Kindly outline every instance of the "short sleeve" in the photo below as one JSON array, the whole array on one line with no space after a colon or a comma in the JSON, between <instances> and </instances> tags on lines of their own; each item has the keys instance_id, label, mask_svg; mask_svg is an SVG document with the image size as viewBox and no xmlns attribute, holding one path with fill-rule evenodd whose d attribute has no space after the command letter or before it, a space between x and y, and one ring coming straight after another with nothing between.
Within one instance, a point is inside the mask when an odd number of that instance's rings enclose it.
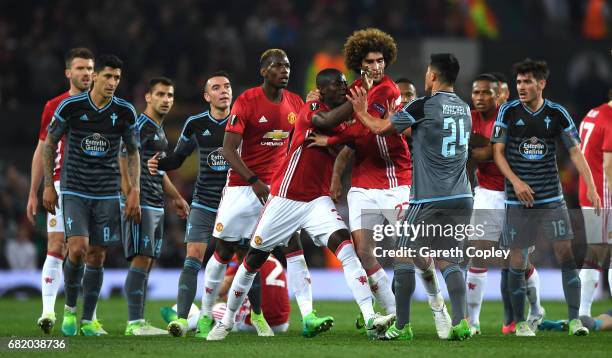
<instances>
[{"instance_id":1,"label":"short sleeve","mask_svg":"<svg viewBox=\"0 0 612 358\"><path fill-rule=\"evenodd\" d=\"M139 130L137 124L137 115L135 110L133 106L129 105L124 113L125 118L124 129L121 138L128 151L130 147L135 148L139 148L140 140L140 135Z\"/></svg>"},{"instance_id":2,"label":"short sleeve","mask_svg":"<svg viewBox=\"0 0 612 358\"><path fill-rule=\"evenodd\" d=\"M184 126L178 141L175 148L175 152L183 156L189 156L197 146L197 142L195 134L193 127L193 120L188 119Z\"/></svg>"},{"instance_id":3,"label":"short sleeve","mask_svg":"<svg viewBox=\"0 0 612 358\"><path fill-rule=\"evenodd\" d=\"M226 132L230 132L242 135L244 132L249 115L248 106L242 95L236 101L233 106L225 130Z\"/></svg>"},{"instance_id":4,"label":"short sleeve","mask_svg":"<svg viewBox=\"0 0 612 358\"><path fill-rule=\"evenodd\" d=\"M51 122L54 113L52 111L50 102L47 102L42 113L41 120L41 124L39 132L39 140L43 141L46 139L48 131L48 127Z\"/></svg>"},{"instance_id":5,"label":"short sleeve","mask_svg":"<svg viewBox=\"0 0 612 358\"><path fill-rule=\"evenodd\" d=\"M602 151L605 152L612 152L612 127L610 124L606 123L602 129L603 131L603 136Z\"/></svg>"},{"instance_id":6,"label":"short sleeve","mask_svg":"<svg viewBox=\"0 0 612 358\"><path fill-rule=\"evenodd\" d=\"M47 135L50 135L55 142L59 142L61 138L66 132L68 128L68 122L62 118L58 116L54 115L48 127L47 131Z\"/></svg>"},{"instance_id":7,"label":"short sleeve","mask_svg":"<svg viewBox=\"0 0 612 358\"><path fill-rule=\"evenodd\" d=\"M508 107L507 103L501 106L495 123L492 128L492 131L490 135L490 141L493 143L507 143L507 135L509 119L509 114L508 110L509 106Z\"/></svg>"},{"instance_id":8,"label":"short sleeve","mask_svg":"<svg viewBox=\"0 0 612 358\"><path fill-rule=\"evenodd\" d=\"M559 113L561 119L560 122L561 130L559 135L566 149L569 149L580 144L580 139L578 131L576 127L572 118L565 108L561 106L556 106L555 108Z\"/></svg>"}]
</instances>

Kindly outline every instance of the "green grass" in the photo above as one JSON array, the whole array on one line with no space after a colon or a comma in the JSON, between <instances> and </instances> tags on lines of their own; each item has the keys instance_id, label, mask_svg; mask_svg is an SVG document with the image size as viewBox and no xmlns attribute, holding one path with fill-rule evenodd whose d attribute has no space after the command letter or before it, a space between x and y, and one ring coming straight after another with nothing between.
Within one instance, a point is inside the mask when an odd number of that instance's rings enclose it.
<instances>
[{"instance_id":1,"label":"green grass","mask_svg":"<svg viewBox=\"0 0 612 358\"><path fill-rule=\"evenodd\" d=\"M123 337L127 312L125 301L119 297L99 302L98 316L102 319L109 336L105 337L69 337L68 352L44 352L45 357L56 355L86 357L90 356L112 358L127 356L134 357L161 356L179 358L187 356L224 357L270 357L275 356L292 357L337 357L341 356L364 357L396 357L400 355L417 354L411 357L451 355L466 357L483 356L538 356L548 358L573 355L578 357L597 356L608 356L612 348L612 332L595 332L587 337L568 337L567 333L551 332L540 332L536 338L505 337L501 335L502 306L500 302L485 302L481 317L483 335L464 342L453 342L441 341L436 336L430 311L424 302L413 303L412 321L415 338L412 342L392 342L370 341L355 331L353 325L357 312L357 306L351 302L315 302L319 314L332 314L337 322L330 332L312 339L305 339L300 336L301 324L297 308L293 306L289 333L270 338L258 338L255 334L233 333L223 342L208 342L192 337L183 338L165 337ZM40 300L22 300L2 299L0 303L0 336L34 337L42 334L35 324L40 312ZM165 327L159 313L159 308L171 302L152 301L147 304L146 317L157 327ZM560 302L544 302L549 319L561 319L566 317L566 305ZM608 309L611 301L594 303L593 312L602 312ZM61 314L53 335L60 336Z\"/></svg>"}]
</instances>

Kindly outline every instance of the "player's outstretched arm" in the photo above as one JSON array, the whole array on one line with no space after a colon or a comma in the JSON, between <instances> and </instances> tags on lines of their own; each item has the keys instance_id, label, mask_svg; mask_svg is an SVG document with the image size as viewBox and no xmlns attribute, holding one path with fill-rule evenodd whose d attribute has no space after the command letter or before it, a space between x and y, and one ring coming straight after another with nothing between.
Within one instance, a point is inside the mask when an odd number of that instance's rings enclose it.
<instances>
[{"instance_id":1,"label":"player's outstretched arm","mask_svg":"<svg viewBox=\"0 0 612 358\"><path fill-rule=\"evenodd\" d=\"M34 224L34 218L36 214L38 203L38 198L37 194L44 174L43 173L42 155L44 148L44 141L39 140L37 146L35 150L32 158L31 171L31 180L26 211L27 217L30 222Z\"/></svg>"},{"instance_id":2,"label":"player's outstretched arm","mask_svg":"<svg viewBox=\"0 0 612 358\"><path fill-rule=\"evenodd\" d=\"M252 189L263 205L266 202L269 194L269 187L259 179L246 165L239 155L237 150L242 140L242 135L232 132L225 131L225 134L223 144L223 156L233 170L243 178L251 185Z\"/></svg>"},{"instance_id":3,"label":"player's outstretched arm","mask_svg":"<svg viewBox=\"0 0 612 358\"><path fill-rule=\"evenodd\" d=\"M57 148L57 144L59 141L59 137L51 135L48 135L44 143L43 156L44 187L43 196L43 205L47 211L54 215L55 215L55 208L58 207L58 196L53 183L53 170L55 155Z\"/></svg>"},{"instance_id":4,"label":"player's outstretched arm","mask_svg":"<svg viewBox=\"0 0 612 358\"><path fill-rule=\"evenodd\" d=\"M170 179L167 174L164 174L162 183L164 192L170 197L179 217L182 219L186 219L188 216L190 211L190 207L189 205L179 192Z\"/></svg>"},{"instance_id":5,"label":"player's outstretched arm","mask_svg":"<svg viewBox=\"0 0 612 358\"><path fill-rule=\"evenodd\" d=\"M359 87L350 90L351 95L347 95L347 98L351 104L355 113L359 119L372 133L382 136L397 133L395 128L389 119L391 115L396 113L392 111L392 104L388 104L387 108L389 108L384 118L376 118L369 114L367 110L368 105L367 98L367 93L365 89Z\"/></svg>"},{"instance_id":6,"label":"player's outstretched arm","mask_svg":"<svg viewBox=\"0 0 612 358\"><path fill-rule=\"evenodd\" d=\"M496 164L504 176L510 181L519 200L527 207L533 206L534 199L533 195L535 192L513 172L505 157L505 143L493 143L493 157Z\"/></svg>"},{"instance_id":7,"label":"player's outstretched arm","mask_svg":"<svg viewBox=\"0 0 612 358\"><path fill-rule=\"evenodd\" d=\"M601 200L597 192L592 174L584 155L580 149L579 146L575 145L568 150L571 159L579 173L583 178L586 184L587 188L587 193L586 193L588 200L592 203L596 213L598 216L600 214L601 204Z\"/></svg>"},{"instance_id":8,"label":"player's outstretched arm","mask_svg":"<svg viewBox=\"0 0 612 358\"><path fill-rule=\"evenodd\" d=\"M327 112L319 112L315 114L312 118L312 123L315 128L320 129L326 129L333 128L337 126L344 121L348 120L353 111L353 107L350 102L346 102L341 105Z\"/></svg>"}]
</instances>

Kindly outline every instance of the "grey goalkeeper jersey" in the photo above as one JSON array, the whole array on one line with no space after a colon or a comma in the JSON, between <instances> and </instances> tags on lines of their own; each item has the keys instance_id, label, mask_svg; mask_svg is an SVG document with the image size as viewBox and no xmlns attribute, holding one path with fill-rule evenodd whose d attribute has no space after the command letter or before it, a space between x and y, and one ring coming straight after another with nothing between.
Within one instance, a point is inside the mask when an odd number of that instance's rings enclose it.
<instances>
[{"instance_id":1,"label":"grey goalkeeper jersey","mask_svg":"<svg viewBox=\"0 0 612 358\"><path fill-rule=\"evenodd\" d=\"M392 116L391 121L398 133L412 127L412 151L413 171L410 203L414 204L468 197L472 197L470 186L466 171L466 164L468 156L468 146L472 123L469 106L454 93L440 91L431 96L421 97L411 102L402 110Z\"/></svg>"}]
</instances>

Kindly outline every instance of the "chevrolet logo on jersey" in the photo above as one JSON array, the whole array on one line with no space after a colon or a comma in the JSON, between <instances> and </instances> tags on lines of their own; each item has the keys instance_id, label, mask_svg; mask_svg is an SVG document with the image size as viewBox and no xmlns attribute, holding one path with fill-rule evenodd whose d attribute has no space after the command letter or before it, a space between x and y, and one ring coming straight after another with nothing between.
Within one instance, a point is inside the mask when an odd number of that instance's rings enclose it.
<instances>
[{"instance_id":1,"label":"chevrolet logo on jersey","mask_svg":"<svg viewBox=\"0 0 612 358\"><path fill-rule=\"evenodd\" d=\"M266 146L279 146L283 145L285 140L289 137L289 132L281 130L274 130L264 134L262 137L263 141L259 144Z\"/></svg>"}]
</instances>

